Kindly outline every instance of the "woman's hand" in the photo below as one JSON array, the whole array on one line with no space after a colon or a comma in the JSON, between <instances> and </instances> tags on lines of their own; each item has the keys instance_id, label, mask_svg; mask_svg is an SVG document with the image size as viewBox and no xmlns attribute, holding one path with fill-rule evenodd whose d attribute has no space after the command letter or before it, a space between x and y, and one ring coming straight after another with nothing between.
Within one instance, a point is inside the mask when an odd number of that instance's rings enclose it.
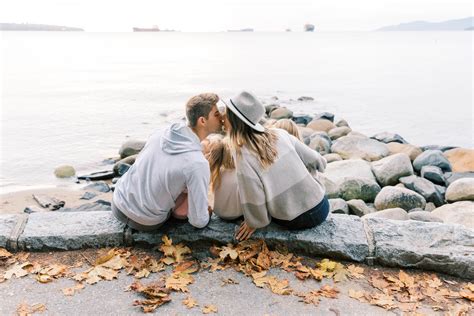
<instances>
[{"instance_id":1,"label":"woman's hand","mask_svg":"<svg viewBox=\"0 0 474 316\"><path fill-rule=\"evenodd\" d=\"M240 226L236 234L236 236L235 238L239 241L246 240L254 233L256 229L254 229L248 226L244 220Z\"/></svg>"}]
</instances>

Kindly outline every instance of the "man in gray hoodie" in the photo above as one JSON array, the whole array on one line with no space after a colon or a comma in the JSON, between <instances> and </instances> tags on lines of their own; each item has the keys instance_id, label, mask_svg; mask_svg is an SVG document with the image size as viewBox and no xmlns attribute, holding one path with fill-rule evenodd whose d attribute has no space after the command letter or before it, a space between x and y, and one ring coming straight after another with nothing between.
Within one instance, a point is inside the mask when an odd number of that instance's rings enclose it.
<instances>
[{"instance_id":1,"label":"man in gray hoodie","mask_svg":"<svg viewBox=\"0 0 474 316\"><path fill-rule=\"evenodd\" d=\"M216 94L206 93L192 97L186 104L186 115L189 123L175 123L165 130L154 133L149 139L133 165L128 171L116 184L112 204L112 211L116 218L134 229L144 231L158 229L178 208L181 215L187 216L190 224L198 228L205 227L208 223L210 216L208 209L208 189L210 178L209 165L202 152L201 141L210 134L221 130L221 116L216 105L219 99Z\"/></svg>"}]
</instances>

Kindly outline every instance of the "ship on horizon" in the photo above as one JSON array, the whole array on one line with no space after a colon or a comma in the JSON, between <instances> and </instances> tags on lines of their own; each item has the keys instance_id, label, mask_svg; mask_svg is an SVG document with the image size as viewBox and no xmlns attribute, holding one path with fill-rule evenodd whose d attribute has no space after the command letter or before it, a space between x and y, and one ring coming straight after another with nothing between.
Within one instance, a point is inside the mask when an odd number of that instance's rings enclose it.
<instances>
[{"instance_id":1,"label":"ship on horizon","mask_svg":"<svg viewBox=\"0 0 474 316\"><path fill-rule=\"evenodd\" d=\"M133 27L133 32L160 32L160 30L158 26L155 25L151 28L145 28Z\"/></svg>"}]
</instances>

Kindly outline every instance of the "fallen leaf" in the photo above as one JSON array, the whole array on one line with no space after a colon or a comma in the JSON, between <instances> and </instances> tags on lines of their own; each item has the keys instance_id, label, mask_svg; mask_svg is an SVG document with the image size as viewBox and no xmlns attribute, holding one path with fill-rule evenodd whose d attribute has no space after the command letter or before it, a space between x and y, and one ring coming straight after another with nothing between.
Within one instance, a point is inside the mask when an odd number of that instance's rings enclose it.
<instances>
[{"instance_id":1,"label":"fallen leaf","mask_svg":"<svg viewBox=\"0 0 474 316\"><path fill-rule=\"evenodd\" d=\"M217 307L213 305L205 305L203 309L202 308L202 313L205 314L213 313L217 313L218 311Z\"/></svg>"},{"instance_id":2,"label":"fallen leaf","mask_svg":"<svg viewBox=\"0 0 474 316\"><path fill-rule=\"evenodd\" d=\"M14 274L16 278L20 278L26 276L28 273L28 271L24 269L27 268L29 266L31 266L31 263L27 262L23 262L25 263L16 263L5 272L3 277L8 280L9 278L10 280Z\"/></svg>"},{"instance_id":3,"label":"fallen leaf","mask_svg":"<svg viewBox=\"0 0 474 316\"><path fill-rule=\"evenodd\" d=\"M238 284L240 283L236 281L231 278L225 278L227 279L221 278L222 283L221 286L223 286L233 284Z\"/></svg>"},{"instance_id":4,"label":"fallen leaf","mask_svg":"<svg viewBox=\"0 0 474 316\"><path fill-rule=\"evenodd\" d=\"M150 270L149 272L146 268L144 269L143 269L135 274L135 277L139 279L141 278L145 278L149 276L150 274Z\"/></svg>"},{"instance_id":5,"label":"fallen leaf","mask_svg":"<svg viewBox=\"0 0 474 316\"><path fill-rule=\"evenodd\" d=\"M238 252L233 248L232 244L228 244L227 246L222 247L220 252L219 253L219 257L223 260L224 260L228 257L233 260L237 259L238 257Z\"/></svg>"},{"instance_id":6,"label":"fallen leaf","mask_svg":"<svg viewBox=\"0 0 474 316\"><path fill-rule=\"evenodd\" d=\"M190 309L196 306L200 306L199 305L195 299L190 296L189 296L181 302L185 305L188 309Z\"/></svg>"},{"instance_id":7,"label":"fallen leaf","mask_svg":"<svg viewBox=\"0 0 474 316\"><path fill-rule=\"evenodd\" d=\"M4 248L0 248L0 260L4 260L8 258L11 258L12 256L13 255Z\"/></svg>"},{"instance_id":8,"label":"fallen leaf","mask_svg":"<svg viewBox=\"0 0 474 316\"><path fill-rule=\"evenodd\" d=\"M400 270L399 275L399 280L404 283L404 285L408 288L413 287L414 285L414 278L405 273L404 271Z\"/></svg>"},{"instance_id":9,"label":"fallen leaf","mask_svg":"<svg viewBox=\"0 0 474 316\"><path fill-rule=\"evenodd\" d=\"M17 311L16 311L18 316L27 316L31 315L35 313L41 313L45 311L47 309L45 305L41 303L35 304L30 306L30 305L26 303L22 303L17 307Z\"/></svg>"},{"instance_id":10,"label":"fallen leaf","mask_svg":"<svg viewBox=\"0 0 474 316\"><path fill-rule=\"evenodd\" d=\"M71 296L75 294L77 292L85 287L84 284L80 283L79 283L75 285L75 286L67 288L62 289L63 294L66 296Z\"/></svg>"},{"instance_id":11,"label":"fallen leaf","mask_svg":"<svg viewBox=\"0 0 474 316\"><path fill-rule=\"evenodd\" d=\"M194 278L188 274L184 273L173 273L172 275L166 278L165 284L166 288L176 291L187 292L189 291L187 287L187 285L188 285L194 282Z\"/></svg>"},{"instance_id":12,"label":"fallen leaf","mask_svg":"<svg viewBox=\"0 0 474 316\"><path fill-rule=\"evenodd\" d=\"M360 267L358 267L352 264L347 267L347 269L351 278L359 279L364 278L363 272L364 274L364 269Z\"/></svg>"},{"instance_id":13,"label":"fallen leaf","mask_svg":"<svg viewBox=\"0 0 474 316\"><path fill-rule=\"evenodd\" d=\"M319 291L320 295L325 297L328 298L337 298L339 291L337 288L332 287L328 285L323 285Z\"/></svg>"},{"instance_id":14,"label":"fallen leaf","mask_svg":"<svg viewBox=\"0 0 474 316\"><path fill-rule=\"evenodd\" d=\"M359 300L361 302L367 302L366 298L365 297L365 293L362 291L358 291L351 289L349 289L349 293L348 291L349 297Z\"/></svg>"}]
</instances>

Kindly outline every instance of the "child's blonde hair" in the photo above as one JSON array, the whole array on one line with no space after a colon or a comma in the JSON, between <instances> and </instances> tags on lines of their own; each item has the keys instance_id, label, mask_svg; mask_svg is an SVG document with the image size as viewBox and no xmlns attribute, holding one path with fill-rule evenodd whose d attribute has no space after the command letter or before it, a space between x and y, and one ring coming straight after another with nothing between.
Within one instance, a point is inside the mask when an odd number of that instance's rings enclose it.
<instances>
[{"instance_id":1,"label":"child's blonde hair","mask_svg":"<svg viewBox=\"0 0 474 316\"><path fill-rule=\"evenodd\" d=\"M289 119L279 119L273 126L273 127L283 129L287 131L290 134L301 140L301 137L297 126L296 123Z\"/></svg>"},{"instance_id":2,"label":"child's blonde hair","mask_svg":"<svg viewBox=\"0 0 474 316\"><path fill-rule=\"evenodd\" d=\"M225 169L230 170L235 169L235 166L231 150L231 145L229 137L224 137L226 138L220 139L216 138L211 140L209 147L209 151L206 157L209 162L211 174L211 189L214 190L220 185L221 177L221 171Z\"/></svg>"}]
</instances>

